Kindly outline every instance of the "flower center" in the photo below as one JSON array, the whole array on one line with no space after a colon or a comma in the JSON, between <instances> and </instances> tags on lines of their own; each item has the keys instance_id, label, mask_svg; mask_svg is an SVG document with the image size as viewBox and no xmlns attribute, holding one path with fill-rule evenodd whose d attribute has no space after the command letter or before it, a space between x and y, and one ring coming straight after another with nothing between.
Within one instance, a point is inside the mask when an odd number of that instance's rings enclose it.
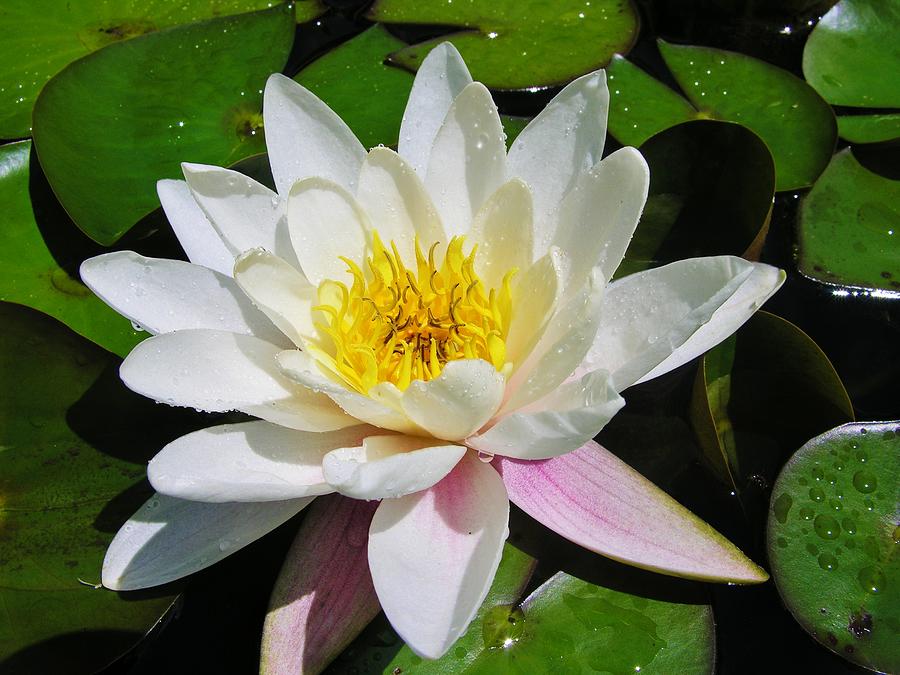
<instances>
[{"instance_id":1,"label":"flower center","mask_svg":"<svg viewBox=\"0 0 900 675\"><path fill-rule=\"evenodd\" d=\"M464 236L451 238L441 265L435 259L436 243L424 254L417 239L415 245L416 269L406 268L393 241L388 250L375 232L372 253L364 263L365 271L352 261L342 257L353 279L351 287L327 278L318 287L318 307L327 321L316 325L332 340L334 350L313 353L319 362L357 391L365 394L378 383L391 382L401 390L406 389L412 380L428 380L438 377L447 362L459 359L485 359L500 371L505 365L507 336L511 314L510 280L516 270L507 273L498 289L487 289L475 271L476 245L467 255L463 253Z\"/></svg>"}]
</instances>

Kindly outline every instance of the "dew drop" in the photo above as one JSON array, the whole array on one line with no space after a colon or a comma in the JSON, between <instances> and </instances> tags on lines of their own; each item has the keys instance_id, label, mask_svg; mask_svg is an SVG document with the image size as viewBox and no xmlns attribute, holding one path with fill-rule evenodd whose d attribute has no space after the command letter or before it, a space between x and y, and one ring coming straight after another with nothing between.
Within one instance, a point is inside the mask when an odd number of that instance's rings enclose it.
<instances>
[{"instance_id":1,"label":"dew drop","mask_svg":"<svg viewBox=\"0 0 900 675\"><path fill-rule=\"evenodd\" d=\"M874 473L867 469L861 469L854 474L852 481L854 488L861 493L866 494L873 492L877 489L877 479Z\"/></svg>"},{"instance_id":2,"label":"dew drop","mask_svg":"<svg viewBox=\"0 0 900 675\"><path fill-rule=\"evenodd\" d=\"M838 522L833 516L821 514L816 517L813 524L816 533L821 539L832 540L838 538L841 530Z\"/></svg>"},{"instance_id":3,"label":"dew drop","mask_svg":"<svg viewBox=\"0 0 900 675\"><path fill-rule=\"evenodd\" d=\"M863 590L868 593L878 593L884 590L885 582L885 575L879 568L872 566L868 566L861 569L857 576L858 583Z\"/></svg>"},{"instance_id":4,"label":"dew drop","mask_svg":"<svg viewBox=\"0 0 900 675\"><path fill-rule=\"evenodd\" d=\"M815 514L814 510L808 507L802 507L799 513L802 519L807 521L812 520Z\"/></svg>"},{"instance_id":5,"label":"dew drop","mask_svg":"<svg viewBox=\"0 0 900 675\"><path fill-rule=\"evenodd\" d=\"M818 556L818 563L820 567L824 570L830 571L834 570L838 568L838 561L836 557L828 553L823 553Z\"/></svg>"},{"instance_id":6,"label":"dew drop","mask_svg":"<svg viewBox=\"0 0 900 675\"><path fill-rule=\"evenodd\" d=\"M822 502L825 498L825 493L821 488L817 487L812 487L809 491L809 496L813 501L818 502Z\"/></svg>"}]
</instances>

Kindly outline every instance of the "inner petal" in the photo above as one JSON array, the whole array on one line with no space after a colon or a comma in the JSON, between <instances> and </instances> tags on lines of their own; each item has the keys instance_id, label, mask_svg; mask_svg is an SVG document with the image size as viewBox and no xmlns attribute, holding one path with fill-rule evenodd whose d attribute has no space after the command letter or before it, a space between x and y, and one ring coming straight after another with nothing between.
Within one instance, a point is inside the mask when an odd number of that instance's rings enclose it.
<instances>
[{"instance_id":1,"label":"inner petal","mask_svg":"<svg viewBox=\"0 0 900 675\"><path fill-rule=\"evenodd\" d=\"M498 288L487 288L475 271L476 246L465 252L465 236L451 238L442 260L437 260L437 242L425 253L415 241L415 269L406 267L394 242L388 247L383 244L377 232L373 232L372 251L361 267L348 258L341 258L353 279L350 285L327 278L318 286L319 315L323 320L316 325L327 338L321 348L310 352L320 365L363 395L380 383L388 382L403 391L415 380L428 381L438 377L448 362L461 359L483 359L505 374L512 370L506 359L506 343L512 312L510 281L517 270L507 272Z\"/></svg>"}]
</instances>

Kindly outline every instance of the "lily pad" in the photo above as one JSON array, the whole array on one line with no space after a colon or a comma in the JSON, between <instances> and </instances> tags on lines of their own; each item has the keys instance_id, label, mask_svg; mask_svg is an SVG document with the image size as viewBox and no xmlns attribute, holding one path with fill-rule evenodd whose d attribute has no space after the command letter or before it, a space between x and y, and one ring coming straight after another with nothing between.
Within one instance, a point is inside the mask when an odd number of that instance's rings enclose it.
<instances>
[{"instance_id":1,"label":"lily pad","mask_svg":"<svg viewBox=\"0 0 900 675\"><path fill-rule=\"evenodd\" d=\"M775 186L775 171L772 158L766 146L753 132L738 124L707 120L697 120L683 123L660 132L639 148L649 164L651 180L648 201L636 231L617 273L619 277L680 259L698 256L730 254L753 258L758 256L767 232Z\"/></svg>"},{"instance_id":2,"label":"lily pad","mask_svg":"<svg viewBox=\"0 0 900 675\"><path fill-rule=\"evenodd\" d=\"M76 247L67 241L55 247L56 258L49 248L45 236L37 222L30 191L31 178L30 169L31 141L23 141L0 146L0 210L3 214L3 225L0 229L0 301L12 302L28 306L53 316L78 333L120 356L124 356L146 335L132 330L127 321L102 302L74 276L81 260ZM45 195L44 205L51 199L52 195ZM82 236L76 229L72 228L75 235Z\"/></svg>"},{"instance_id":3,"label":"lily pad","mask_svg":"<svg viewBox=\"0 0 900 675\"><path fill-rule=\"evenodd\" d=\"M172 587L123 596L99 587L101 561L116 528L152 492L144 482L145 462L172 429L152 403L125 391L117 376L118 358L82 339L51 318L24 307L0 303L0 370L3 374L3 392L0 400L0 564L0 670L6 673L95 672L132 647L168 611L174 600ZM147 432L134 433L139 426Z\"/></svg>"},{"instance_id":4,"label":"lily pad","mask_svg":"<svg viewBox=\"0 0 900 675\"><path fill-rule=\"evenodd\" d=\"M269 74L282 69L292 44L295 29L292 6L280 5L272 9L172 28L110 45L74 63L48 82L34 106L34 140L42 165L53 190L76 224L90 237L105 245L112 244L140 218L159 206L154 185L159 178L179 177L181 161L226 165L264 150L261 110L262 89Z\"/></svg>"},{"instance_id":5,"label":"lily pad","mask_svg":"<svg viewBox=\"0 0 900 675\"><path fill-rule=\"evenodd\" d=\"M149 3L144 0L118 0L114 2L97 2L93 0L77 0L61 3L56 0L6 0L0 7L0 32L4 37L0 45L0 138L16 138L30 135L32 106L40 90L50 78L69 64L109 44L178 25L271 7L271 0L221 0L209 1L161 0ZM297 21L308 21L323 13L326 8L319 0L299 0L296 4Z\"/></svg>"},{"instance_id":6,"label":"lily pad","mask_svg":"<svg viewBox=\"0 0 900 675\"><path fill-rule=\"evenodd\" d=\"M840 379L824 352L804 332L788 321L761 310L733 335L706 354L701 361L694 384L691 420L707 462L723 482L737 494L748 511L755 507L747 501L773 482L778 471L792 451L810 437L854 419L852 404Z\"/></svg>"},{"instance_id":7,"label":"lily pad","mask_svg":"<svg viewBox=\"0 0 900 675\"><path fill-rule=\"evenodd\" d=\"M825 282L900 293L900 181L890 180L872 172L860 165L849 148L835 155L828 167L801 204L798 229L799 268L804 275Z\"/></svg>"},{"instance_id":8,"label":"lily pad","mask_svg":"<svg viewBox=\"0 0 900 675\"><path fill-rule=\"evenodd\" d=\"M900 137L900 112L890 114L854 115L839 116L837 120L840 137L852 143L872 143L892 140Z\"/></svg>"},{"instance_id":9,"label":"lily pad","mask_svg":"<svg viewBox=\"0 0 900 675\"><path fill-rule=\"evenodd\" d=\"M293 78L312 91L335 111L351 128L366 148L378 145L396 146L399 138L400 123L412 85L413 77L409 72L385 63L389 55L406 44L389 34L384 27L376 25L332 50L307 66ZM501 118L509 145L530 120L504 115Z\"/></svg>"},{"instance_id":10,"label":"lily pad","mask_svg":"<svg viewBox=\"0 0 900 675\"><path fill-rule=\"evenodd\" d=\"M806 80L832 105L900 108L900 51L897 47L897 37L900 32L900 4L885 0L841 0L824 15L813 30L806 43L803 54L803 72Z\"/></svg>"},{"instance_id":11,"label":"lily pad","mask_svg":"<svg viewBox=\"0 0 900 675\"><path fill-rule=\"evenodd\" d=\"M884 672L900 672L900 642L896 639L900 628L900 508L900 422L846 424L808 441L788 462L775 484L768 523L767 542L773 576L783 600L799 623L825 647L862 666Z\"/></svg>"},{"instance_id":12,"label":"lily pad","mask_svg":"<svg viewBox=\"0 0 900 675\"><path fill-rule=\"evenodd\" d=\"M703 116L741 123L759 135L767 144L775 160L778 191L791 190L811 185L827 165L835 146L837 129L832 109L809 85L789 72L760 60L738 53L704 47L673 45L659 39L660 52L687 97Z\"/></svg>"},{"instance_id":13,"label":"lily pad","mask_svg":"<svg viewBox=\"0 0 900 675\"><path fill-rule=\"evenodd\" d=\"M521 89L565 84L578 76L605 66L614 53L628 53L637 36L639 24L638 15L630 0L561 0L551 3L540 0L498 0L491 2L419 2L415 0L377 0L366 14L368 19L389 24L423 24L454 28L460 31L398 50L391 57L391 61L410 70L416 70L430 49L447 39L459 49L475 79L494 89Z\"/></svg>"}]
</instances>

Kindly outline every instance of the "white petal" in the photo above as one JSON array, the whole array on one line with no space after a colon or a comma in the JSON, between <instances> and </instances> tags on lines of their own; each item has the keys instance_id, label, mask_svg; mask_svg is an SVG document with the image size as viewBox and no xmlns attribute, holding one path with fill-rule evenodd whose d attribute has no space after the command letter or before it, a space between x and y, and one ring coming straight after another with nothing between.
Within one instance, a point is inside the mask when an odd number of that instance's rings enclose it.
<instances>
[{"instance_id":1,"label":"white petal","mask_svg":"<svg viewBox=\"0 0 900 675\"><path fill-rule=\"evenodd\" d=\"M400 435L388 436L370 436L364 439L361 446L336 449L324 456L322 468L326 480L335 491L350 497L367 500L400 497L429 488L447 475L466 453L465 446L443 444L435 439Z\"/></svg>"},{"instance_id":2,"label":"white petal","mask_svg":"<svg viewBox=\"0 0 900 675\"><path fill-rule=\"evenodd\" d=\"M770 297L780 288L786 277L784 271L767 265L757 264L750 275L738 289L713 315L709 322L702 326L677 348L662 362L637 381L641 382L654 378L678 367L704 353L735 332Z\"/></svg>"},{"instance_id":3,"label":"white petal","mask_svg":"<svg viewBox=\"0 0 900 675\"><path fill-rule=\"evenodd\" d=\"M288 250L284 203L273 191L253 179L233 170L207 165L183 163L182 168L189 187L195 199L235 256L252 248L262 247L274 253L283 255Z\"/></svg>"},{"instance_id":4,"label":"white petal","mask_svg":"<svg viewBox=\"0 0 900 675\"><path fill-rule=\"evenodd\" d=\"M604 71L597 71L581 77L566 86L520 134L511 146L508 159L509 175L521 177L532 188L535 208L535 259L547 250L553 234L551 214L556 210L562 198L574 184L579 175L594 166L601 159L605 137L609 95Z\"/></svg>"},{"instance_id":5,"label":"white petal","mask_svg":"<svg viewBox=\"0 0 900 675\"><path fill-rule=\"evenodd\" d=\"M358 420L377 427L414 435L425 435L425 431L413 423L399 408L399 392L394 385L386 382L375 386L366 396L347 389L344 385L333 380L323 373L312 358L307 353L296 350L286 350L277 355L278 368L287 377L314 391L323 393L333 400L345 412ZM390 388L397 390L390 396ZM394 405L389 405L384 401L390 401Z\"/></svg>"},{"instance_id":6,"label":"white petal","mask_svg":"<svg viewBox=\"0 0 900 675\"><path fill-rule=\"evenodd\" d=\"M426 381L414 380L402 394L402 408L410 419L435 437L447 440L461 440L482 427L493 415L500 406L505 388L505 378L489 362L479 359L464 359L448 362L438 378Z\"/></svg>"},{"instance_id":7,"label":"white petal","mask_svg":"<svg viewBox=\"0 0 900 675\"><path fill-rule=\"evenodd\" d=\"M434 139L446 116L454 99L472 80L465 63L454 46L448 42L444 42L430 51L418 69L402 120L398 146L399 154L410 163L420 176L424 177Z\"/></svg>"},{"instance_id":8,"label":"white petal","mask_svg":"<svg viewBox=\"0 0 900 675\"><path fill-rule=\"evenodd\" d=\"M318 285L325 279L341 280L348 276L346 263L339 260L341 256L351 259L358 264L362 262L367 242L367 233L371 228L367 216L350 193L339 185L328 180L314 177L300 181L291 188L288 200L288 220L291 240L302 270L312 284Z\"/></svg>"},{"instance_id":9,"label":"white petal","mask_svg":"<svg viewBox=\"0 0 900 675\"><path fill-rule=\"evenodd\" d=\"M489 92L481 83L474 82L465 87L452 104L432 146L425 183L441 217L446 233L451 236L468 233L475 215L487 199L506 179L506 160L505 137L496 107Z\"/></svg>"},{"instance_id":10,"label":"white petal","mask_svg":"<svg viewBox=\"0 0 900 675\"><path fill-rule=\"evenodd\" d=\"M625 403L612 386L607 372L596 371L563 385L530 406L502 418L486 432L466 439L467 445L483 452L525 459L539 459L557 456L576 449L595 436Z\"/></svg>"},{"instance_id":11,"label":"white petal","mask_svg":"<svg viewBox=\"0 0 900 675\"><path fill-rule=\"evenodd\" d=\"M531 193L527 185L519 179L513 179L505 183L492 194L477 213L470 234L472 242L479 245L476 261L476 270L488 289L499 287L505 274L514 268L525 271L531 263L533 229Z\"/></svg>"},{"instance_id":12,"label":"white petal","mask_svg":"<svg viewBox=\"0 0 900 675\"><path fill-rule=\"evenodd\" d=\"M183 577L205 568L228 556L282 524L310 503L313 497L271 502L211 504L155 495L138 510L120 529L107 550L102 569L102 582L106 588L119 591L141 589L160 585Z\"/></svg>"},{"instance_id":13,"label":"white petal","mask_svg":"<svg viewBox=\"0 0 900 675\"><path fill-rule=\"evenodd\" d=\"M466 629L486 596L499 564L508 524L509 502L502 481L492 467L479 461L470 452L444 480L427 490L404 497L381 501L369 531L369 565L377 595L391 625L414 652L426 658L440 658Z\"/></svg>"},{"instance_id":14,"label":"white petal","mask_svg":"<svg viewBox=\"0 0 900 675\"><path fill-rule=\"evenodd\" d=\"M157 182L157 191L162 207L179 242L192 263L204 266L231 277L234 256L196 202L185 181L165 179Z\"/></svg>"},{"instance_id":15,"label":"white petal","mask_svg":"<svg viewBox=\"0 0 900 675\"><path fill-rule=\"evenodd\" d=\"M280 258L261 249L253 249L240 256L234 265L234 278L237 284L261 312L298 346L316 335L312 308L318 304L317 289L308 282L301 272Z\"/></svg>"},{"instance_id":16,"label":"white petal","mask_svg":"<svg viewBox=\"0 0 900 675\"><path fill-rule=\"evenodd\" d=\"M254 337L212 330L185 330L149 338L136 346L121 365L120 374L124 383L132 390L161 402L215 412L238 410L293 429L313 431L327 431L354 425L354 420L342 412L327 398L289 380L279 372L275 357L281 348Z\"/></svg>"},{"instance_id":17,"label":"white petal","mask_svg":"<svg viewBox=\"0 0 900 675\"><path fill-rule=\"evenodd\" d=\"M507 360L518 366L522 364L540 340L556 308L563 275L563 264L558 249L553 248L524 272L515 283L513 291L513 314L506 342Z\"/></svg>"},{"instance_id":18,"label":"white petal","mask_svg":"<svg viewBox=\"0 0 900 675\"><path fill-rule=\"evenodd\" d=\"M186 329L207 328L257 336L270 341L283 342L271 322L254 307L231 278L203 266L175 260L146 258L129 250L105 254L86 260L80 267L81 278L100 298L118 312L152 334L157 334Z\"/></svg>"},{"instance_id":19,"label":"white petal","mask_svg":"<svg viewBox=\"0 0 900 675\"><path fill-rule=\"evenodd\" d=\"M567 256L570 262L569 276L570 284L580 285L591 268L598 266L606 278L610 279L621 262L636 227L647 198L649 183L649 169L642 155L635 148L625 147L610 155L589 171L580 176L572 190L567 193L561 205L556 232L553 241Z\"/></svg>"},{"instance_id":20,"label":"white petal","mask_svg":"<svg viewBox=\"0 0 900 675\"><path fill-rule=\"evenodd\" d=\"M446 242L442 224L421 179L409 165L396 152L384 147L376 147L369 152L361 169L356 198L385 245L395 242L404 262L415 270L414 240L417 235L424 251L434 242Z\"/></svg>"},{"instance_id":21,"label":"white petal","mask_svg":"<svg viewBox=\"0 0 900 675\"><path fill-rule=\"evenodd\" d=\"M355 426L340 430L320 433L298 431L261 421L255 421L208 428L185 435L168 444L148 464L148 480L160 494L196 501L211 502L251 502L274 501L325 494L333 491L323 477L322 458L332 450L356 443L375 430L367 426Z\"/></svg>"},{"instance_id":22,"label":"white petal","mask_svg":"<svg viewBox=\"0 0 900 675\"><path fill-rule=\"evenodd\" d=\"M592 344L602 318L600 309L605 287L605 280L599 269L595 269L582 289L567 300L551 320L538 345L510 380L508 390L512 392L503 406L503 412L516 410L533 402L553 390L575 371L582 362Z\"/></svg>"},{"instance_id":23,"label":"white petal","mask_svg":"<svg viewBox=\"0 0 900 675\"><path fill-rule=\"evenodd\" d=\"M601 310L603 317L596 338L581 367L585 371L601 369L611 372L617 391L621 391L652 371L709 320L741 287L759 265L731 256L687 259L628 276L609 285ZM759 304L748 301L741 309L749 315Z\"/></svg>"},{"instance_id":24,"label":"white petal","mask_svg":"<svg viewBox=\"0 0 900 675\"><path fill-rule=\"evenodd\" d=\"M272 172L279 194L286 197L295 182L311 176L321 176L353 191L365 151L363 147L343 120L315 95L294 81L280 74L272 74L265 86L263 109L266 141Z\"/></svg>"}]
</instances>

